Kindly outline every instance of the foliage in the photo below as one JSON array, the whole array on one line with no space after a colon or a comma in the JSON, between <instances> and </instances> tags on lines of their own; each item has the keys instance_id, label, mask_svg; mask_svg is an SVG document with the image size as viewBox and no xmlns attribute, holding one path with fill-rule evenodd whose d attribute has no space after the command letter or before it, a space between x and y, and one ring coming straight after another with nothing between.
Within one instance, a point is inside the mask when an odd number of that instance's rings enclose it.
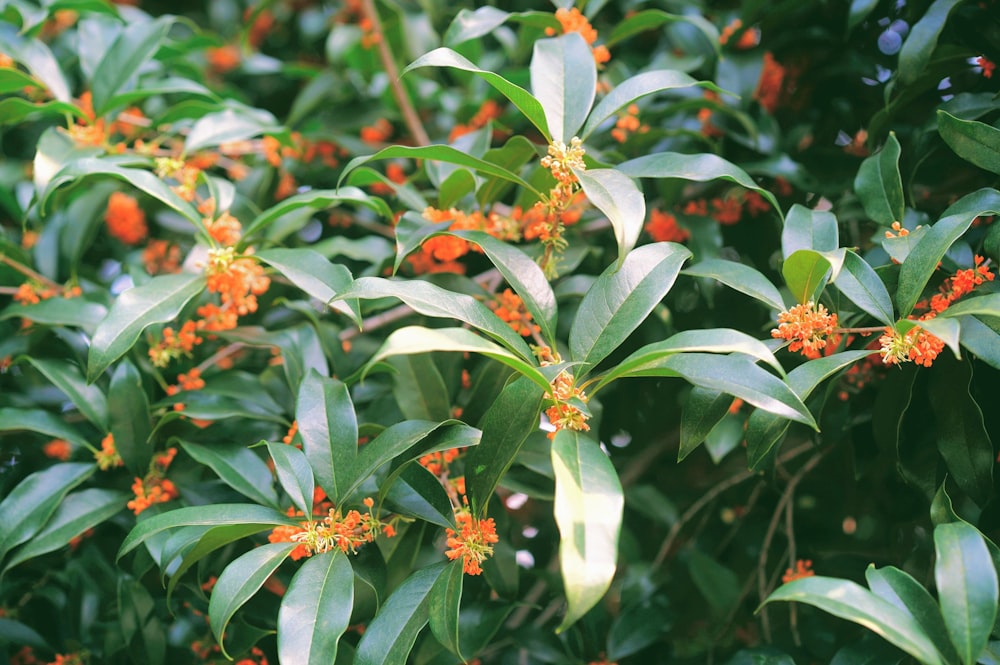
<instances>
[{"instance_id":1,"label":"foliage","mask_svg":"<svg viewBox=\"0 0 1000 665\"><path fill-rule=\"evenodd\" d=\"M999 658L995 467L998 412L988 408L1000 370L1000 299L993 267L1000 256L1000 108L994 71L1000 37L998 2L816 3L610 2L504 7L386 1L232 0L204 3L8 0L0 8L0 445L0 646L11 663L591 663L995 663Z\"/></svg>"}]
</instances>

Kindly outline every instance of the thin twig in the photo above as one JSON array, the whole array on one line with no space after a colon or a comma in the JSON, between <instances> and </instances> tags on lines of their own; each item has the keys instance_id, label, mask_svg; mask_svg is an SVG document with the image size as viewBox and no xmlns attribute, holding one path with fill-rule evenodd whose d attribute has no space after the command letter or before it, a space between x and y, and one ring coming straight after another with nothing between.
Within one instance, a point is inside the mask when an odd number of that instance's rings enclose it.
<instances>
[{"instance_id":1,"label":"thin twig","mask_svg":"<svg viewBox=\"0 0 1000 665\"><path fill-rule=\"evenodd\" d=\"M388 77L394 96L402 114L405 122L415 142L422 147L432 144L401 82L398 69L383 30L379 15L375 6L374 0L363 0L365 15L371 20L374 33L378 36L377 47L382 64Z\"/></svg>"},{"instance_id":2,"label":"thin twig","mask_svg":"<svg viewBox=\"0 0 1000 665\"><path fill-rule=\"evenodd\" d=\"M243 342L233 342L223 347L218 351L200 363L196 368L199 374L211 367L221 360L236 353L244 347Z\"/></svg>"},{"instance_id":3,"label":"thin twig","mask_svg":"<svg viewBox=\"0 0 1000 665\"><path fill-rule=\"evenodd\" d=\"M62 286L56 282L35 271L21 263L3 254L0 254L0 263L3 263L31 279L33 279L48 287L62 290Z\"/></svg>"}]
</instances>

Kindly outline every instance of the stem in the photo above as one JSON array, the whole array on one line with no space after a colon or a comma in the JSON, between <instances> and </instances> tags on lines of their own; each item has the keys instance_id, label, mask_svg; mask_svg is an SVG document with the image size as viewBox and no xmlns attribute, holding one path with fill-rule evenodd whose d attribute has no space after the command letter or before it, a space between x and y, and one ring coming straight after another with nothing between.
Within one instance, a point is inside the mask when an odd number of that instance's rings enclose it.
<instances>
[{"instance_id":1,"label":"stem","mask_svg":"<svg viewBox=\"0 0 1000 665\"><path fill-rule=\"evenodd\" d=\"M850 333L863 334L879 333L885 331L885 326L872 326L868 327L846 328L834 328L833 333L846 334Z\"/></svg>"},{"instance_id":2,"label":"stem","mask_svg":"<svg viewBox=\"0 0 1000 665\"><path fill-rule=\"evenodd\" d=\"M377 41L377 47L382 64L388 76L393 93L411 135L418 145L425 146L432 144L400 80L399 71L384 34L382 25L375 5L374 0L363 0L364 12L372 22L373 30L380 37Z\"/></svg>"},{"instance_id":3,"label":"stem","mask_svg":"<svg viewBox=\"0 0 1000 665\"><path fill-rule=\"evenodd\" d=\"M227 345L199 364L196 368L200 374L221 360L229 356L234 354L243 348L244 344L241 342L234 342Z\"/></svg>"},{"instance_id":4,"label":"stem","mask_svg":"<svg viewBox=\"0 0 1000 665\"><path fill-rule=\"evenodd\" d=\"M10 258L4 254L0 254L0 263L5 264L24 275L41 283L50 288L61 289L61 285L15 260Z\"/></svg>"}]
</instances>

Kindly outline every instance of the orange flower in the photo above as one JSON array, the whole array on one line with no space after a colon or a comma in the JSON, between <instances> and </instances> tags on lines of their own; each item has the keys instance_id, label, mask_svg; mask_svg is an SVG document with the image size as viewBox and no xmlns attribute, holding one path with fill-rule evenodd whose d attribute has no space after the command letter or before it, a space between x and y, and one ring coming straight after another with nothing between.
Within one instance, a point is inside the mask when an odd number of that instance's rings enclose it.
<instances>
[{"instance_id":1,"label":"orange flower","mask_svg":"<svg viewBox=\"0 0 1000 665\"><path fill-rule=\"evenodd\" d=\"M815 305L812 300L806 303L794 306L790 310L780 313L778 317L779 327L771 330L771 337L790 341L789 350L795 352L800 350L807 358L815 359L820 357L820 351L827 346L827 339L833 332L837 325L837 315L828 313L827 309L821 304Z\"/></svg>"},{"instance_id":2,"label":"orange flower","mask_svg":"<svg viewBox=\"0 0 1000 665\"><path fill-rule=\"evenodd\" d=\"M981 68L981 73L984 78L991 78L996 66L997 65L984 56L978 56L975 60L976 64Z\"/></svg>"},{"instance_id":3,"label":"orange flower","mask_svg":"<svg viewBox=\"0 0 1000 665\"><path fill-rule=\"evenodd\" d=\"M482 573L481 563L487 558L493 554L493 544L497 543L499 539L496 533L494 520L490 518L483 520L475 520L469 512L461 511L456 514L456 525L460 528L457 532L450 528L446 529L446 544L449 549L444 553L451 560L462 557L464 573L471 575L478 575Z\"/></svg>"},{"instance_id":4,"label":"orange flower","mask_svg":"<svg viewBox=\"0 0 1000 665\"><path fill-rule=\"evenodd\" d=\"M47 457L64 461L68 461L72 452L72 447L67 441L60 439L54 439L44 445L43 452Z\"/></svg>"},{"instance_id":5,"label":"orange flower","mask_svg":"<svg viewBox=\"0 0 1000 665\"><path fill-rule=\"evenodd\" d=\"M917 325L904 334L900 334L896 329L886 327L884 333L879 339L881 356L884 364L889 365L912 361L925 367L930 367L933 361L944 348L945 344L942 340Z\"/></svg>"},{"instance_id":6,"label":"orange flower","mask_svg":"<svg viewBox=\"0 0 1000 665\"><path fill-rule=\"evenodd\" d=\"M739 50L746 50L754 47L758 45L760 40L760 30L754 26L743 31L735 44L735 48ZM742 29L744 23L739 19L735 19L724 27L720 34L719 41L721 45L727 45L733 36Z\"/></svg>"},{"instance_id":7,"label":"orange flower","mask_svg":"<svg viewBox=\"0 0 1000 665\"><path fill-rule=\"evenodd\" d=\"M555 17L560 23L563 33L577 32L583 37L587 44L591 46L595 63L599 65L607 62L610 58L610 54L606 46L593 46L598 37L597 31L592 26L588 20L576 7L570 9L560 8L555 12ZM556 31L552 28L546 28L546 35L554 35Z\"/></svg>"},{"instance_id":8,"label":"orange flower","mask_svg":"<svg viewBox=\"0 0 1000 665\"><path fill-rule=\"evenodd\" d=\"M180 271L181 250L178 246L165 240L157 239L151 239L143 251L142 258L146 271L151 275L163 273L175 273Z\"/></svg>"},{"instance_id":9,"label":"orange flower","mask_svg":"<svg viewBox=\"0 0 1000 665\"><path fill-rule=\"evenodd\" d=\"M639 110L637 104L630 104L627 108L625 113L618 117L615 128L610 131L612 136L618 143L624 143L630 134L635 133L645 133L649 131L649 127L640 123L638 116Z\"/></svg>"},{"instance_id":10,"label":"orange flower","mask_svg":"<svg viewBox=\"0 0 1000 665\"><path fill-rule=\"evenodd\" d=\"M283 443L291 445L295 437L298 432L298 425L297 420L293 421L291 426L286 434L282 439Z\"/></svg>"},{"instance_id":11,"label":"orange flower","mask_svg":"<svg viewBox=\"0 0 1000 665\"><path fill-rule=\"evenodd\" d=\"M483 127L491 120L500 116L501 109L497 102L488 98L482 104L473 117L465 125L459 124L454 127L449 135L449 142L452 142L459 137L472 132Z\"/></svg>"},{"instance_id":12,"label":"orange flower","mask_svg":"<svg viewBox=\"0 0 1000 665\"><path fill-rule=\"evenodd\" d=\"M712 215L720 224L727 225L731 225L736 224L740 220L742 213L742 204L740 200L732 196L728 196L724 198L714 198L711 202L714 211Z\"/></svg>"},{"instance_id":13,"label":"orange flower","mask_svg":"<svg viewBox=\"0 0 1000 665\"><path fill-rule=\"evenodd\" d=\"M164 367L172 360L191 353L193 347L203 342L203 338L197 335L197 323L189 320L184 323L179 332L175 333L172 327L164 327L162 335L162 340L149 349L149 356L154 365L158 367Z\"/></svg>"},{"instance_id":14,"label":"orange flower","mask_svg":"<svg viewBox=\"0 0 1000 665\"><path fill-rule=\"evenodd\" d=\"M107 470L111 468L123 466L123 461L116 449L113 435L109 432L101 442L101 450L94 454L95 459L98 466L101 470Z\"/></svg>"},{"instance_id":15,"label":"orange flower","mask_svg":"<svg viewBox=\"0 0 1000 665\"><path fill-rule=\"evenodd\" d=\"M205 218L203 222L210 236L221 245L227 247L237 244L241 238L241 225L239 221L228 212L224 212L215 219L209 218Z\"/></svg>"},{"instance_id":16,"label":"orange flower","mask_svg":"<svg viewBox=\"0 0 1000 665\"><path fill-rule=\"evenodd\" d=\"M167 502L179 496L176 486L169 480L152 474L147 474L146 478L135 477L132 487L135 498L127 503L127 507L137 515L152 505Z\"/></svg>"},{"instance_id":17,"label":"orange flower","mask_svg":"<svg viewBox=\"0 0 1000 665\"><path fill-rule=\"evenodd\" d=\"M113 192L109 198L105 216L105 220L110 234L125 244L132 245L138 244L146 237L148 230L144 213L138 205L136 199L122 192Z\"/></svg>"},{"instance_id":18,"label":"orange flower","mask_svg":"<svg viewBox=\"0 0 1000 665\"><path fill-rule=\"evenodd\" d=\"M429 453L419 458L419 463L434 475L440 476L448 470L448 465L464 451L464 448L455 448L442 451L437 451Z\"/></svg>"},{"instance_id":19,"label":"orange flower","mask_svg":"<svg viewBox=\"0 0 1000 665\"><path fill-rule=\"evenodd\" d=\"M234 45L225 45L221 47L211 47L206 50L206 59L211 70L217 74L223 74L232 70L239 66L242 56L238 47Z\"/></svg>"},{"instance_id":20,"label":"orange flower","mask_svg":"<svg viewBox=\"0 0 1000 665\"><path fill-rule=\"evenodd\" d=\"M268 537L269 542L273 543L282 542L296 542L294 538L297 534L305 533L306 529L299 527L287 525L282 525L274 528ZM289 556L294 561L310 556L312 554L307 546L300 543L291 552Z\"/></svg>"},{"instance_id":21,"label":"orange flower","mask_svg":"<svg viewBox=\"0 0 1000 665\"><path fill-rule=\"evenodd\" d=\"M257 310L256 296L265 293L270 285L270 279L264 275L264 269L254 259L247 257L237 258L231 247L219 250L209 250L206 287L209 292L220 294L223 308L228 307L235 310L242 317Z\"/></svg>"},{"instance_id":22,"label":"orange flower","mask_svg":"<svg viewBox=\"0 0 1000 665\"><path fill-rule=\"evenodd\" d=\"M786 68L776 61L771 52L764 52L763 66L758 85L753 96L767 112L773 114L780 104L782 96L782 89L786 74Z\"/></svg>"},{"instance_id":23,"label":"orange flower","mask_svg":"<svg viewBox=\"0 0 1000 665\"><path fill-rule=\"evenodd\" d=\"M506 322L517 334L524 336L529 336L533 334L537 334L540 330L539 326L531 323L532 315L526 308L522 299L510 289L506 288L502 293L497 295L495 300L488 302L489 306L499 318Z\"/></svg>"},{"instance_id":24,"label":"orange flower","mask_svg":"<svg viewBox=\"0 0 1000 665\"><path fill-rule=\"evenodd\" d=\"M795 562L795 568L788 568L782 578L783 583L788 583L794 580L816 575L812 569L812 564L811 560L804 560L800 559Z\"/></svg>"},{"instance_id":25,"label":"orange flower","mask_svg":"<svg viewBox=\"0 0 1000 665\"><path fill-rule=\"evenodd\" d=\"M655 242L682 242L690 238L690 232L686 229L678 225L675 215L651 208L649 221L645 225L645 230Z\"/></svg>"},{"instance_id":26,"label":"orange flower","mask_svg":"<svg viewBox=\"0 0 1000 665\"><path fill-rule=\"evenodd\" d=\"M368 126L361 128L360 137L363 142L371 144L376 144L385 142L392 136L393 128L390 122L384 118L380 118L372 126Z\"/></svg>"}]
</instances>

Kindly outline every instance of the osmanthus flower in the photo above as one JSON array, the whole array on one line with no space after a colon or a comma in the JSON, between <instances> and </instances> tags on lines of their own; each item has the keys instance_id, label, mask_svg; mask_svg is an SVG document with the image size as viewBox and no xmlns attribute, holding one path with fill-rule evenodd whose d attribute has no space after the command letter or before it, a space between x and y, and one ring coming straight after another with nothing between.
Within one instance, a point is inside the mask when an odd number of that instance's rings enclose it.
<instances>
[{"instance_id":1,"label":"osmanthus flower","mask_svg":"<svg viewBox=\"0 0 1000 665\"><path fill-rule=\"evenodd\" d=\"M756 27L751 27L742 31L739 37L733 44L733 48L740 50L747 50L753 48L759 44L761 36L760 29ZM743 21L737 18L733 20L720 31L719 43L724 46L727 45L736 33L743 29Z\"/></svg>"},{"instance_id":2,"label":"osmanthus flower","mask_svg":"<svg viewBox=\"0 0 1000 665\"><path fill-rule=\"evenodd\" d=\"M532 315L527 309L522 299L508 287L502 293L497 294L495 298L487 303L490 308L499 318L505 322L518 334L524 336L530 336L537 333L541 330L537 324L532 323Z\"/></svg>"},{"instance_id":3,"label":"osmanthus flower","mask_svg":"<svg viewBox=\"0 0 1000 665\"><path fill-rule=\"evenodd\" d=\"M488 122L500 116L502 110L499 104L495 100L487 99L481 105L477 111L469 121L465 124L456 124L452 129L449 135L449 142L453 142L456 139L484 127Z\"/></svg>"},{"instance_id":4,"label":"osmanthus flower","mask_svg":"<svg viewBox=\"0 0 1000 665\"><path fill-rule=\"evenodd\" d=\"M172 359L176 359L183 355L189 355L194 347L203 342L203 338L199 336L197 324L193 321L186 321L176 333L172 327L167 327L163 329L161 341L150 348L148 354L154 365L158 367L166 367Z\"/></svg>"},{"instance_id":5,"label":"osmanthus flower","mask_svg":"<svg viewBox=\"0 0 1000 665\"><path fill-rule=\"evenodd\" d=\"M176 448L172 447L154 456L150 464L150 469L143 478L135 477L132 487L135 498L127 503L127 507L137 515L152 505L167 502L178 497L179 493L173 482L165 478L165 474L177 452Z\"/></svg>"},{"instance_id":6,"label":"osmanthus flower","mask_svg":"<svg viewBox=\"0 0 1000 665\"><path fill-rule=\"evenodd\" d=\"M980 55L974 59L975 64L979 67L981 74L984 78L991 78L996 68L996 64L984 56Z\"/></svg>"},{"instance_id":7,"label":"osmanthus flower","mask_svg":"<svg viewBox=\"0 0 1000 665\"><path fill-rule=\"evenodd\" d=\"M493 545L499 541L496 531L494 520L490 518L477 520L464 508L455 513L457 530L446 528L446 544L448 548L444 554L451 560L462 558L464 573L471 575L478 575L482 573L481 563L493 554Z\"/></svg>"},{"instance_id":8,"label":"osmanthus flower","mask_svg":"<svg viewBox=\"0 0 1000 665\"><path fill-rule=\"evenodd\" d=\"M599 34L592 26L587 18L576 7L568 9L560 7L555 13L555 17L559 22L564 34L577 31L591 48L595 62L598 66L610 61L610 53L605 45L594 46ZM555 29L546 27L546 34L550 36L555 35Z\"/></svg>"},{"instance_id":9,"label":"osmanthus flower","mask_svg":"<svg viewBox=\"0 0 1000 665\"><path fill-rule=\"evenodd\" d=\"M782 98L782 92L786 76L786 68L775 60L773 54L769 51L764 53L762 70L758 84L753 96L768 113L773 114L780 105Z\"/></svg>"},{"instance_id":10,"label":"osmanthus flower","mask_svg":"<svg viewBox=\"0 0 1000 665\"><path fill-rule=\"evenodd\" d=\"M106 470L116 467L123 466L124 463L115 446L113 434L109 433L101 440L101 450L93 454L99 469Z\"/></svg>"},{"instance_id":11,"label":"osmanthus flower","mask_svg":"<svg viewBox=\"0 0 1000 665\"><path fill-rule=\"evenodd\" d=\"M563 429L568 429L576 431L589 431L590 427L586 421L591 417L574 403L584 405L587 401L587 397L580 388L576 386L574 376L569 372L564 370L552 380L549 392L544 396L551 404L545 411L546 416L554 429L547 435L549 439L554 439L557 432ZM544 346L534 348L541 365L545 366L562 362L559 354Z\"/></svg>"},{"instance_id":12,"label":"osmanthus flower","mask_svg":"<svg viewBox=\"0 0 1000 665\"><path fill-rule=\"evenodd\" d=\"M653 208L650 210L649 221L645 224L644 229L655 242L684 242L690 238L690 232L685 228L679 225L676 218L673 214Z\"/></svg>"},{"instance_id":13,"label":"osmanthus flower","mask_svg":"<svg viewBox=\"0 0 1000 665\"><path fill-rule=\"evenodd\" d=\"M301 522L298 526L284 525L274 528L268 538L270 542L293 542L298 543L289 556L294 560L339 549L341 552L356 554L358 548L367 543L371 543L379 533L387 537L393 537L396 531L392 522L384 522L374 514L374 501L370 497L364 499L363 503L367 509L365 513L352 509L345 512L338 508L330 506L322 520L311 519ZM314 516L319 508L331 505L325 499L325 495L316 495L323 496L323 501L314 502L313 512ZM302 512L291 508L287 511L290 516L301 516Z\"/></svg>"},{"instance_id":14,"label":"osmanthus flower","mask_svg":"<svg viewBox=\"0 0 1000 665\"><path fill-rule=\"evenodd\" d=\"M790 341L789 350L793 352L801 351L807 358L814 359L819 358L823 349L827 346L828 340L837 326L837 314L830 314L824 305L809 301L804 304L797 305L786 311L780 313L778 317L779 327L771 330L771 337Z\"/></svg>"},{"instance_id":15,"label":"osmanthus flower","mask_svg":"<svg viewBox=\"0 0 1000 665\"><path fill-rule=\"evenodd\" d=\"M47 457L63 461L68 461L72 453L72 445L64 439L54 439L43 445L43 452Z\"/></svg>"},{"instance_id":16,"label":"osmanthus flower","mask_svg":"<svg viewBox=\"0 0 1000 665\"><path fill-rule=\"evenodd\" d=\"M104 218L106 224L111 235L125 244L134 245L144 240L148 232L145 214L134 197L124 193L115 191L110 195Z\"/></svg>"},{"instance_id":17,"label":"osmanthus flower","mask_svg":"<svg viewBox=\"0 0 1000 665\"><path fill-rule=\"evenodd\" d=\"M945 344L942 340L921 327L917 325L904 333L900 333L897 329L886 327L883 335L879 337L880 353L884 364L889 365L912 361L925 367L930 367L932 363L944 348Z\"/></svg>"},{"instance_id":18,"label":"osmanthus flower","mask_svg":"<svg viewBox=\"0 0 1000 665\"><path fill-rule=\"evenodd\" d=\"M787 568L782 578L783 583L788 583L794 580L813 576L816 574L812 569L812 560L797 559L794 568Z\"/></svg>"}]
</instances>

